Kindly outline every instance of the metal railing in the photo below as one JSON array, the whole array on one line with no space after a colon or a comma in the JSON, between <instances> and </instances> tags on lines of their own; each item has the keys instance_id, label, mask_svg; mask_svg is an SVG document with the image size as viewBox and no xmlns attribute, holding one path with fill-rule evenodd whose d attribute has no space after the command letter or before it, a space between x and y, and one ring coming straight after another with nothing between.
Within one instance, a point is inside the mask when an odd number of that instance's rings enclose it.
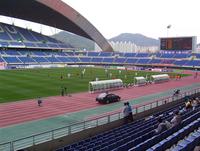
<instances>
[{"instance_id":1,"label":"metal railing","mask_svg":"<svg viewBox=\"0 0 200 151\"><path fill-rule=\"evenodd\" d=\"M32 135L27 137L3 143L0 144L0 151L13 151L33 146L42 143L66 136L70 134L76 133L87 129L92 128L118 120L123 118L123 114L119 111L111 113L110 114L99 117L81 122L72 124L64 127L59 128L41 133ZM189 96L200 92L200 88L196 88L198 89L193 89L193 90L182 93L177 96L172 96L163 98L146 103L141 105L135 106L133 110L133 114L135 114L143 112L162 105L165 104L178 100L185 97L185 96Z\"/></svg>"}]
</instances>

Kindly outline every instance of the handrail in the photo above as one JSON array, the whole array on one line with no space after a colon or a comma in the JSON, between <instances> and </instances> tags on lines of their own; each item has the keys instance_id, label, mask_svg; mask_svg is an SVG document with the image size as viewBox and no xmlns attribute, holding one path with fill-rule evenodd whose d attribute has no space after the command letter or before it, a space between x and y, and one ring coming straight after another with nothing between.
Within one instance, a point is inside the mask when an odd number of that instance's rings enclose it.
<instances>
[{"instance_id":1,"label":"handrail","mask_svg":"<svg viewBox=\"0 0 200 151\"><path fill-rule=\"evenodd\" d=\"M98 117L80 122L78 122L65 126L51 130L32 135L12 141L0 143L0 150L4 150L4 149L12 151L29 147L38 144L52 140L74 133L79 132L83 130L99 126L100 125L106 124L116 120L123 119L123 114L121 117L122 112L120 111L114 111L108 115L104 115L100 117ZM166 97L156 100L146 103L141 104L134 107L135 112L132 114L135 114L140 113L145 111L159 106L171 102L175 101L189 95L195 94L199 92L200 92L200 88L196 88L189 91L182 93L175 97L176 96L170 96ZM68 132L63 135L63 133L60 135L56 137L56 133L57 135L60 133L59 131L63 132L64 131ZM49 137L45 137L42 135L49 135ZM39 140L36 138L40 136ZM151 106L148 109L147 106ZM155 104L155 105L153 108L153 104ZM74 126L76 128L73 130ZM140 108L142 108L141 112ZM25 144L23 147L23 143Z\"/></svg>"}]
</instances>

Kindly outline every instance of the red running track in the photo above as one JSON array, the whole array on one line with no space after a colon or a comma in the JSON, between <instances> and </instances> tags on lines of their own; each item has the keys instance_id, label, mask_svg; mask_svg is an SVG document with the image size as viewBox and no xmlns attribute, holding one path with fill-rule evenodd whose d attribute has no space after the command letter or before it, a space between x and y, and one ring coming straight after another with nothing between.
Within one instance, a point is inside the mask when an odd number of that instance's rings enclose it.
<instances>
[{"instance_id":1,"label":"red running track","mask_svg":"<svg viewBox=\"0 0 200 151\"><path fill-rule=\"evenodd\" d=\"M35 120L44 119L68 113L75 112L87 109L95 108L96 107L101 106L101 104L98 104L95 100L95 99L98 94L91 94L87 92L83 92L85 93L80 93L74 94L73 93L71 97L66 96L64 97L60 96L56 96L45 98L43 102L43 106L38 108L37 104L37 100L27 100L10 103L5 103L0 105L0 127L4 127L12 125ZM191 75L190 77L186 77L182 79L179 81L172 80L172 81L160 84L154 84L143 87L139 87L127 88L119 90L117 90L113 93L120 95L123 101L124 100L132 99L140 97L145 95L166 91L177 87L181 87L193 84L194 83L200 82L200 78L199 77L195 79Z\"/></svg>"}]
</instances>

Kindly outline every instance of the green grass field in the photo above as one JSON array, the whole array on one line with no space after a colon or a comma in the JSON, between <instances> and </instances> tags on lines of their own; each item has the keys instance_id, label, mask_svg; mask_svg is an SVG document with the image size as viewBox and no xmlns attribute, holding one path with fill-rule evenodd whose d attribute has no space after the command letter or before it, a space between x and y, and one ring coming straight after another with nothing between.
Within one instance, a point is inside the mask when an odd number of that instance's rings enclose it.
<instances>
[{"instance_id":1,"label":"green grass field","mask_svg":"<svg viewBox=\"0 0 200 151\"><path fill-rule=\"evenodd\" d=\"M62 87L67 87L67 91L70 93L88 91L88 85L89 81L95 80L97 76L99 80L108 79L118 78L122 79L124 83L132 83L135 72L137 72L137 76L144 76L148 75L148 77L153 74L161 74L155 72L135 71L128 71L122 70L120 75L119 70L109 69L105 73L105 69L99 68L85 68L85 73L83 77L81 77L81 73L83 70L83 68L55 68L51 69L38 69L4 70L0 71L0 103L7 102L15 101L40 97L60 95ZM71 76L69 79L67 76L70 72ZM110 77L110 73L112 73L112 77ZM174 72L169 74L175 74ZM61 80L61 74L63 78ZM186 76L185 74L181 76Z\"/></svg>"}]
</instances>

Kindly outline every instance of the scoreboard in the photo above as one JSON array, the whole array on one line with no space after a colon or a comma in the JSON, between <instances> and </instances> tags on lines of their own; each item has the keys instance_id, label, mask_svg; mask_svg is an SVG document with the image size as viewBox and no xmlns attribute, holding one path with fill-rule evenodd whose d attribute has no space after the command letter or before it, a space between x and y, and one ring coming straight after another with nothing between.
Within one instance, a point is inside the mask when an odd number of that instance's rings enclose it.
<instances>
[{"instance_id":1,"label":"scoreboard","mask_svg":"<svg viewBox=\"0 0 200 151\"><path fill-rule=\"evenodd\" d=\"M181 51L188 50L194 50L196 43L195 45L196 41L196 37L172 37L170 38L160 38L160 50L177 50Z\"/></svg>"}]
</instances>

